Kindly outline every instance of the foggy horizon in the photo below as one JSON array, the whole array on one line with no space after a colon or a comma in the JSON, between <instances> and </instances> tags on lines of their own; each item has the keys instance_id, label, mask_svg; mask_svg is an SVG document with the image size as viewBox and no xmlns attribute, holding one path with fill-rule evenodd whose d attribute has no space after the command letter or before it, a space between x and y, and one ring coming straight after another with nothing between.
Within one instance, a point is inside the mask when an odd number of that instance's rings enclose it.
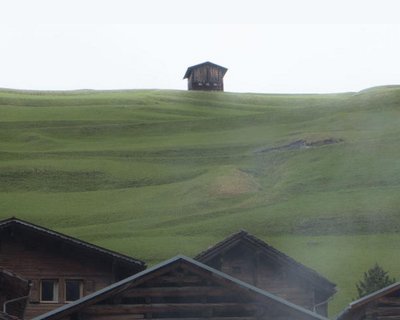
<instances>
[{"instance_id":1,"label":"foggy horizon","mask_svg":"<svg viewBox=\"0 0 400 320\"><path fill-rule=\"evenodd\" d=\"M293 1L286 0L279 4L270 2L254 1L253 6L244 6L237 2L222 1L213 7L213 14L208 14L206 5L213 3L207 0L202 7L176 0L166 3L161 1L133 2L121 0L112 5L106 1L88 1L81 5L76 1L60 2L57 6L46 0L40 0L34 5L25 1L26 12L20 12L20 6L8 0L2 6L4 17L0 30L1 70L0 87L12 89L57 91L80 90L170 89L175 90L186 90L188 81L181 79L189 66L208 61L229 68L224 80L226 92L273 93L325 93L356 92L372 87L400 84L400 70L397 66L400 53L400 27L395 16L397 7L395 1L384 1L385 5L378 5L373 1L336 2L322 5L317 1L308 0L300 5Z\"/></svg>"}]
</instances>

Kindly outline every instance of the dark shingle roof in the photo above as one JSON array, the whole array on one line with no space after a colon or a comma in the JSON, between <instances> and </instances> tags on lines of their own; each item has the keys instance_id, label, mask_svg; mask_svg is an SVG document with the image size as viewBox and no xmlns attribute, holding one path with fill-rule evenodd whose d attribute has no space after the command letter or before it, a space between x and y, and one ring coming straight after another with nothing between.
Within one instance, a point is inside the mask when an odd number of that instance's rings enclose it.
<instances>
[{"instance_id":1,"label":"dark shingle roof","mask_svg":"<svg viewBox=\"0 0 400 320\"><path fill-rule=\"evenodd\" d=\"M212 66L219 68L223 71L223 74L224 76L228 69L219 65L215 64L211 62L207 61L207 62L202 63L192 66L188 67L188 68L185 74L183 79L189 78L192 71L197 68L202 67L207 65Z\"/></svg>"},{"instance_id":2,"label":"dark shingle roof","mask_svg":"<svg viewBox=\"0 0 400 320\"><path fill-rule=\"evenodd\" d=\"M14 299L19 299L9 304L2 304L2 313L0 313L0 319L20 319L17 317L22 317L25 309L29 294L31 285L29 281L23 278L11 271L4 269L0 267L0 292L5 293L9 303ZM13 307L10 312L10 306Z\"/></svg>"},{"instance_id":3,"label":"dark shingle roof","mask_svg":"<svg viewBox=\"0 0 400 320\"><path fill-rule=\"evenodd\" d=\"M239 244L249 245L259 250L263 254L280 264L290 266L293 271L298 275L313 283L316 287L325 291L330 295L332 295L336 292L335 287L337 286L312 269L305 266L256 237L243 230L242 230L226 238L220 242L197 255L194 259L204 263L206 263L214 257Z\"/></svg>"},{"instance_id":4,"label":"dark shingle roof","mask_svg":"<svg viewBox=\"0 0 400 320\"><path fill-rule=\"evenodd\" d=\"M0 320L19 320L19 318L15 316L13 316L3 312L0 312Z\"/></svg>"},{"instance_id":5,"label":"dark shingle roof","mask_svg":"<svg viewBox=\"0 0 400 320\"><path fill-rule=\"evenodd\" d=\"M11 218L0 221L0 233L5 230L12 227L22 228L43 236L50 239L55 239L76 247L82 248L83 250L87 250L98 255L108 258L116 259L118 261L132 265L134 265L142 271L146 266L144 262L134 258L112 251L78 239L66 235L26 221L13 217Z\"/></svg>"},{"instance_id":6,"label":"dark shingle roof","mask_svg":"<svg viewBox=\"0 0 400 320\"><path fill-rule=\"evenodd\" d=\"M12 279L26 286L26 294L29 290L29 281L21 277L13 272L0 267L0 277L4 277L7 278Z\"/></svg>"},{"instance_id":7,"label":"dark shingle roof","mask_svg":"<svg viewBox=\"0 0 400 320\"><path fill-rule=\"evenodd\" d=\"M172 264L183 262L195 266L211 273L215 280L216 279L220 278L231 283L235 284L239 287L279 305L281 308L286 308L310 319L323 320L328 320L327 318L305 309L263 290L255 287L201 263L190 258L180 255L179 255L155 266L125 279L89 295L69 304L63 306L33 319L34 320L54 319L59 319L76 311L85 306L90 305L107 298L124 290L130 287L131 283Z\"/></svg>"}]
</instances>

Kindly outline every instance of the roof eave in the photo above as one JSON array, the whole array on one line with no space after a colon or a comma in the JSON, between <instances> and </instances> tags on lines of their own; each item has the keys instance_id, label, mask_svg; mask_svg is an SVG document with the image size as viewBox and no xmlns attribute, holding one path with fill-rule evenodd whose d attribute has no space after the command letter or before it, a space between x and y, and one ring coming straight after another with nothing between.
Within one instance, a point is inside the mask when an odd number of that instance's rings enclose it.
<instances>
[{"instance_id":1,"label":"roof eave","mask_svg":"<svg viewBox=\"0 0 400 320\"><path fill-rule=\"evenodd\" d=\"M29 229L54 238L59 239L67 243L77 245L85 249L91 250L97 253L110 258L116 259L123 263L136 265L140 269L146 268L146 263L140 260L109 250L87 242L58 232L17 218L13 217L13 218L6 219L0 222L0 228L15 224Z\"/></svg>"},{"instance_id":2,"label":"roof eave","mask_svg":"<svg viewBox=\"0 0 400 320\"><path fill-rule=\"evenodd\" d=\"M193 69L200 67L204 65L209 65L214 66L223 70L223 76L225 75L228 70L229 69L216 64L209 61L207 61L202 63L188 67L188 68L183 78L184 79L185 79L189 78L191 73Z\"/></svg>"}]
</instances>

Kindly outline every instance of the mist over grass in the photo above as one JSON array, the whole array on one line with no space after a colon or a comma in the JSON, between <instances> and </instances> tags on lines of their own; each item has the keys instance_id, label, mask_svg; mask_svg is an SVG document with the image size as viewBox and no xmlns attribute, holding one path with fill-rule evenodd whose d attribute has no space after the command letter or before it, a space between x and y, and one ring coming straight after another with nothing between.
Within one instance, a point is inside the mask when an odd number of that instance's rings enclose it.
<instances>
[{"instance_id":1,"label":"mist over grass","mask_svg":"<svg viewBox=\"0 0 400 320\"><path fill-rule=\"evenodd\" d=\"M180 253L192 256L239 229L245 229L316 270L338 284L338 293L331 304L331 315L338 313L355 295L355 283L370 266L377 262L399 278L397 251L400 223L400 150L399 145L400 87L393 86L370 89L357 93L319 95L277 95L191 92L158 90L47 92L0 90L0 218L16 216L153 263Z\"/></svg>"}]
</instances>

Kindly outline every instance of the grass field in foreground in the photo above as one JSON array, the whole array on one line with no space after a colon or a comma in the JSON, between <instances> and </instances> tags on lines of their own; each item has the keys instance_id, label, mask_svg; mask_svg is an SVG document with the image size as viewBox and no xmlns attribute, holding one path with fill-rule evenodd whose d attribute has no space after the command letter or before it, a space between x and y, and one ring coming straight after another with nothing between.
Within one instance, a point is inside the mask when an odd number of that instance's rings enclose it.
<instances>
[{"instance_id":1,"label":"grass field in foreground","mask_svg":"<svg viewBox=\"0 0 400 320\"><path fill-rule=\"evenodd\" d=\"M277 95L191 92L155 90L111 91L39 92L0 90L0 218L16 216L145 260L152 264L179 253L191 256L239 229L245 229L319 272L338 284L338 292L331 304L331 316L340 311L355 295L354 285L366 270L377 261L399 279L397 246L400 226L400 174L399 121L400 87L393 86L370 89L357 93L321 95Z\"/></svg>"}]
</instances>

